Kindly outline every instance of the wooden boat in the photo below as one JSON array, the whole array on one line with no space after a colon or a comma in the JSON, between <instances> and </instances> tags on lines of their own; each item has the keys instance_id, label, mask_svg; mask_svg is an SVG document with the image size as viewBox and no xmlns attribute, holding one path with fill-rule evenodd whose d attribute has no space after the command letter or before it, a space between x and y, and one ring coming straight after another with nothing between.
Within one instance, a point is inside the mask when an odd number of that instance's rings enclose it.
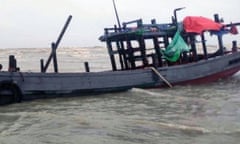
<instances>
[{"instance_id":1,"label":"wooden boat","mask_svg":"<svg viewBox=\"0 0 240 144\"><path fill-rule=\"evenodd\" d=\"M52 52L48 60L45 64L41 59L41 72L23 72L18 69L16 65L16 60L14 56L9 57L9 71L0 71L0 105L35 99L67 96L72 95L78 96L91 93L101 93L128 90L132 88L149 88L170 87L181 84L194 84L207 83L231 76L240 70L240 53L237 47L237 42L233 41L232 49L228 51L225 48L222 37L226 34L232 33L237 35L236 27L240 23L222 24L217 15L215 15L215 20L206 19L201 17L189 17L181 24L177 20L176 12L181 9L176 9L171 23L161 24L157 24L156 20L152 20L150 24L143 24L141 19L129 22L125 22L122 26L115 26L112 28L105 28L105 34L99 38L106 43L112 67L112 70L100 72L90 72L86 62L86 72L76 73L62 73L58 72L56 54L56 50L67 27L72 17L69 17L56 43L52 43ZM205 38L206 33L210 33L218 39L218 49L214 52L210 53ZM54 69L53 73L46 72L49 64L53 59ZM185 29L187 25L192 25L196 28L194 24L201 25L200 32L198 26L196 31L193 29ZM198 52L201 47L202 53ZM191 20L191 24L186 22ZM200 42L196 40L200 37ZM208 24L205 23L207 20Z\"/></svg>"}]
</instances>

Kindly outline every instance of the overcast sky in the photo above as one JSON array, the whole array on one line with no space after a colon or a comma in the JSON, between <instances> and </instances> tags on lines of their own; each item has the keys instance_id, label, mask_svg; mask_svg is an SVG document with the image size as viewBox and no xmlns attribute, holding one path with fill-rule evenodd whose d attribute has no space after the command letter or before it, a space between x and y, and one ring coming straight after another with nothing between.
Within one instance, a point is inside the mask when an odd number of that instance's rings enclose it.
<instances>
[{"instance_id":1,"label":"overcast sky","mask_svg":"<svg viewBox=\"0 0 240 144\"><path fill-rule=\"evenodd\" d=\"M73 17L72 21L60 45L66 47L91 46L105 45L99 41L98 38L103 32L103 28L112 26L116 24L116 20L113 9L112 0L0 0L0 48L9 48L50 47L51 42L56 41L57 38L68 16L71 14ZM122 22L140 18L143 18L144 22L149 22L152 18L156 18L158 22L169 22L174 8L183 7L187 8L179 13L179 20L186 16L190 15L203 16L212 18L214 13L219 13L224 19L226 23L233 22L240 22L240 8L239 10L240 1L236 0L115 0L117 5L120 18Z\"/></svg>"}]
</instances>

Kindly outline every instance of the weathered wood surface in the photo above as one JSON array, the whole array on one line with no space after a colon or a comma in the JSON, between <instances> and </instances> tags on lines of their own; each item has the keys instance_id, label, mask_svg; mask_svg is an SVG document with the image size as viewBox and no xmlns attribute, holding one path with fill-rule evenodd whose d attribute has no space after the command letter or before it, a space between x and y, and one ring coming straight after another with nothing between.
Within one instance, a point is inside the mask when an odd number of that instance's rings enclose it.
<instances>
[{"instance_id":1,"label":"weathered wood surface","mask_svg":"<svg viewBox=\"0 0 240 144\"><path fill-rule=\"evenodd\" d=\"M0 72L0 82L13 82L15 86L17 86L22 94L22 100L46 97L51 94L58 96L66 95L74 93L78 96L88 93L93 93L108 92L126 90L136 87L137 88L152 88L157 87L166 86L165 82L156 75L150 68L146 68L146 69L118 71L93 72L75 73L38 73L16 72ZM168 67L164 67L156 69L162 74L162 76L166 79L172 84L180 84L184 83L187 84L207 82L213 81L222 78L232 75L237 72L240 68L240 52L236 52L231 54L208 59L193 63L183 65L179 65Z\"/></svg>"}]
</instances>

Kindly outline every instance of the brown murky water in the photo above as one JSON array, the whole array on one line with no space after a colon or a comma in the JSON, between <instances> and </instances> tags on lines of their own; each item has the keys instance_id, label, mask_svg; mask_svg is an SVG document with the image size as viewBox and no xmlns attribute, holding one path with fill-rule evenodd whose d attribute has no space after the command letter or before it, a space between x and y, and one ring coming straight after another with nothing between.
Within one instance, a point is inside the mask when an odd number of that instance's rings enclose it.
<instances>
[{"instance_id":1,"label":"brown murky water","mask_svg":"<svg viewBox=\"0 0 240 144\"><path fill-rule=\"evenodd\" d=\"M26 102L0 107L0 144L54 144L58 143L67 144L101 144L106 143L123 144L157 144L161 143L166 144L201 144L205 143L210 144L237 144L240 140L240 75L238 74L233 77L226 80L222 80L207 85L193 86L177 86L172 89L154 89L150 90L134 89L126 92L106 94L96 96L92 95L81 97L40 100ZM58 58L60 71L84 71L83 63L88 60L92 71L104 70L110 68L108 58L104 49L97 47L95 48L73 48L59 49ZM12 54L16 55L19 67L24 71L39 71L40 67L40 57L45 59L49 56L48 49L1 49L0 56L0 60L6 69L8 55Z\"/></svg>"}]
</instances>

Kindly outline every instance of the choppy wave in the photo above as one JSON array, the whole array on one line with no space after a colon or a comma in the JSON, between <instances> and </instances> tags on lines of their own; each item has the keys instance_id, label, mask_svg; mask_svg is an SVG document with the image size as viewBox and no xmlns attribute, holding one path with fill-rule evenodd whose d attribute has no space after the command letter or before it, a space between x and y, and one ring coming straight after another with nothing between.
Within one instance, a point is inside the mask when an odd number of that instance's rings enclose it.
<instances>
[{"instance_id":1,"label":"choppy wave","mask_svg":"<svg viewBox=\"0 0 240 144\"><path fill-rule=\"evenodd\" d=\"M67 143L71 144L80 143L90 143L94 144L109 143L121 143L136 144L140 143L153 144L165 143L178 144L224 143L230 143L234 144L239 142L240 128L240 100L239 96L240 90L240 75L239 73L231 78L222 80L205 85L195 86L176 86L171 89L141 89L135 88L126 92L105 94L96 96L92 95L82 97L70 98L39 100L6 106L0 108L0 143L22 144L31 143L38 143L42 144L49 143ZM59 49L58 56L60 71L83 71L82 62L89 61L92 70L100 70L109 69L109 64L103 62L108 59L100 47L95 48L75 48ZM46 59L49 55L49 49L23 49L19 50L11 49L5 49L0 52L0 60L6 70L8 63L8 55L15 54L19 65L22 70L39 71L40 58ZM71 63L78 65L73 67Z\"/></svg>"}]
</instances>

